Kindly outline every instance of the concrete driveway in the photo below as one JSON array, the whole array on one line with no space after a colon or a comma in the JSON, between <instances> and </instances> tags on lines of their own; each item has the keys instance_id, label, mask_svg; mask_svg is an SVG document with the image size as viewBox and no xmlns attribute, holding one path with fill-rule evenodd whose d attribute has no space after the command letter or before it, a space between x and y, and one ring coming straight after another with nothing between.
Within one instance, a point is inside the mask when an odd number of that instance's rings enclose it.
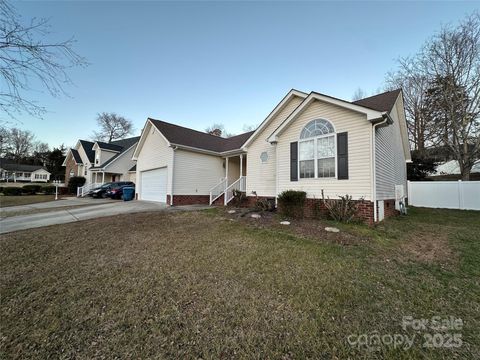
<instances>
[{"instance_id":1,"label":"concrete driveway","mask_svg":"<svg viewBox=\"0 0 480 360\"><path fill-rule=\"evenodd\" d=\"M0 234L21 230L84 220L115 215L133 213L153 211L160 211L168 209L166 205L158 202L136 201L132 201L126 202L122 201L81 199L71 199L69 200L62 200L43 203L12 207L1 209L0 213L38 209L51 209L51 211L33 214L7 217L0 219ZM62 209L64 206L88 205L77 208Z\"/></svg>"}]
</instances>

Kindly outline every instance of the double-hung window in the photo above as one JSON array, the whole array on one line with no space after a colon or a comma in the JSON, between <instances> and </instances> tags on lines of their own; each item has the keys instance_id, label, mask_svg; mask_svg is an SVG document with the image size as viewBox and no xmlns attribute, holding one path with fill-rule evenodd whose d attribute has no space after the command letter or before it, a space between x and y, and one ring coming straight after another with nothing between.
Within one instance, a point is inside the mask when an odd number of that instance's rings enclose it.
<instances>
[{"instance_id":1,"label":"double-hung window","mask_svg":"<svg viewBox=\"0 0 480 360\"><path fill-rule=\"evenodd\" d=\"M328 121L323 119L318 119L310 122L304 127L300 135L299 146L299 174L300 178L336 178L336 146L335 131L332 124Z\"/></svg>"}]
</instances>

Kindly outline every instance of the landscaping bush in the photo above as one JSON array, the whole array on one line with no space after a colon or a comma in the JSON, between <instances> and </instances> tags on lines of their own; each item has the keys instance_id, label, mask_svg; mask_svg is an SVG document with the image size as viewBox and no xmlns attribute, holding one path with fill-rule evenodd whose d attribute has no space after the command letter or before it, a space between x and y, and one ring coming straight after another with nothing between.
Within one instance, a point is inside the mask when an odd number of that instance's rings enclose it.
<instances>
[{"instance_id":1,"label":"landscaping bush","mask_svg":"<svg viewBox=\"0 0 480 360\"><path fill-rule=\"evenodd\" d=\"M76 194L77 192L77 187L80 187L84 185L86 181L87 180L83 177L76 176L78 177L72 177L69 179L68 186L68 190L70 194Z\"/></svg>"},{"instance_id":2,"label":"landscaping bush","mask_svg":"<svg viewBox=\"0 0 480 360\"><path fill-rule=\"evenodd\" d=\"M322 189L322 201L328 211L329 215L334 220L342 222L350 222L356 218L358 213L357 201L353 201L352 196L348 195L343 196L339 196L339 199L325 199L324 194Z\"/></svg>"},{"instance_id":3,"label":"landscaping bush","mask_svg":"<svg viewBox=\"0 0 480 360\"><path fill-rule=\"evenodd\" d=\"M256 210L259 211L264 212L266 211L271 212L275 210L275 200L273 199L269 199L261 198L259 199L257 198L254 205Z\"/></svg>"},{"instance_id":4,"label":"landscaping bush","mask_svg":"<svg viewBox=\"0 0 480 360\"><path fill-rule=\"evenodd\" d=\"M291 218L299 218L303 217L303 210L306 198L306 192L303 191L287 190L279 194L278 198L278 202L280 213L285 216Z\"/></svg>"},{"instance_id":5,"label":"landscaping bush","mask_svg":"<svg viewBox=\"0 0 480 360\"><path fill-rule=\"evenodd\" d=\"M24 185L22 188L22 192L28 195L34 195L39 192L40 192L41 188L41 186L39 185Z\"/></svg>"},{"instance_id":6,"label":"landscaping bush","mask_svg":"<svg viewBox=\"0 0 480 360\"><path fill-rule=\"evenodd\" d=\"M43 187L43 190L44 194L49 195L55 194L56 190L56 187L51 185ZM59 191L60 193L60 190Z\"/></svg>"},{"instance_id":7,"label":"landscaping bush","mask_svg":"<svg viewBox=\"0 0 480 360\"><path fill-rule=\"evenodd\" d=\"M246 194L243 192L237 189L234 189L233 191L233 195L232 204L237 207L240 207L245 200L246 198Z\"/></svg>"},{"instance_id":8,"label":"landscaping bush","mask_svg":"<svg viewBox=\"0 0 480 360\"><path fill-rule=\"evenodd\" d=\"M3 193L4 187L1 187L0 185L0 193Z\"/></svg>"},{"instance_id":9,"label":"landscaping bush","mask_svg":"<svg viewBox=\"0 0 480 360\"><path fill-rule=\"evenodd\" d=\"M16 187L5 187L3 190L3 194L6 196L18 196L22 195L22 188Z\"/></svg>"}]
</instances>

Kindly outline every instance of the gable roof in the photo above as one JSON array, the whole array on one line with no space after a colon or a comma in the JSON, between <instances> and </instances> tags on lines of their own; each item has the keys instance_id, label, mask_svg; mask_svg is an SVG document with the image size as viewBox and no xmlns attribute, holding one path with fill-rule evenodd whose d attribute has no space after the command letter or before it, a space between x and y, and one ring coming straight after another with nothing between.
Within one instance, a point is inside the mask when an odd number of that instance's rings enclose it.
<instances>
[{"instance_id":1,"label":"gable roof","mask_svg":"<svg viewBox=\"0 0 480 360\"><path fill-rule=\"evenodd\" d=\"M273 110L256 130L228 138L224 138L152 118L147 119L164 137L171 145L178 145L190 148L208 151L218 153L223 153L231 151L240 150L248 145L265 127L270 121L285 105L294 96L304 98L300 104L277 128L269 137L270 141L280 131L311 101L315 99L327 101L336 105L348 108L354 111L366 114L368 120L374 122L383 117L383 113L391 111L402 89L390 91L352 102L344 100L316 92L306 93L292 88L287 94Z\"/></svg>"},{"instance_id":2,"label":"gable roof","mask_svg":"<svg viewBox=\"0 0 480 360\"><path fill-rule=\"evenodd\" d=\"M0 158L0 168L5 169L3 170L14 171L33 172L42 169L48 172L47 170L44 166L40 165L35 165L21 164L17 163L13 160L6 159L4 158Z\"/></svg>"},{"instance_id":3,"label":"gable roof","mask_svg":"<svg viewBox=\"0 0 480 360\"><path fill-rule=\"evenodd\" d=\"M90 163L94 163L95 156L95 152L93 149L94 143L89 141L83 140L79 140L85 152Z\"/></svg>"},{"instance_id":4,"label":"gable roof","mask_svg":"<svg viewBox=\"0 0 480 360\"><path fill-rule=\"evenodd\" d=\"M378 121L386 115L382 111L374 109L361 105L320 93L316 92L311 92L289 116L268 136L267 141L272 142L276 142L279 136L289 125L293 121L301 114L304 109L310 105L313 101L318 100L356 112L366 115L367 120L373 123Z\"/></svg>"},{"instance_id":5,"label":"gable roof","mask_svg":"<svg viewBox=\"0 0 480 360\"><path fill-rule=\"evenodd\" d=\"M239 150L243 144L253 133L252 131L228 138L224 138L188 128L181 126L150 118L148 120L152 123L171 144L184 146L204 150L220 153L235 150Z\"/></svg>"},{"instance_id":6,"label":"gable roof","mask_svg":"<svg viewBox=\"0 0 480 360\"><path fill-rule=\"evenodd\" d=\"M71 148L70 151L71 152L75 162L77 163L75 164L83 164L81 157L78 151L78 150Z\"/></svg>"},{"instance_id":7,"label":"gable roof","mask_svg":"<svg viewBox=\"0 0 480 360\"><path fill-rule=\"evenodd\" d=\"M114 144L113 143L109 143L98 141L96 141L96 143L101 149L108 150L117 151L117 152L122 150L122 147Z\"/></svg>"},{"instance_id":8,"label":"gable roof","mask_svg":"<svg viewBox=\"0 0 480 360\"><path fill-rule=\"evenodd\" d=\"M401 89L397 89L395 90L389 91L352 102L354 104L370 108L375 110L385 112L383 111L388 111L392 110L392 109L395 104L396 100L401 92Z\"/></svg>"},{"instance_id":9,"label":"gable roof","mask_svg":"<svg viewBox=\"0 0 480 360\"><path fill-rule=\"evenodd\" d=\"M110 143L96 142L100 147L102 149L107 149L107 148L100 146L100 143L104 145L112 145L108 149L119 149L117 150L113 150L119 152L113 156L100 165L92 167L90 169L100 169L104 168L124 154L124 153L138 142L141 136L136 137L128 138L114 141Z\"/></svg>"},{"instance_id":10,"label":"gable roof","mask_svg":"<svg viewBox=\"0 0 480 360\"><path fill-rule=\"evenodd\" d=\"M282 110L293 97L299 97L305 99L309 94L295 89L291 89L282 99L275 107L265 119L257 128L253 133L251 137L245 141L244 147L248 147L251 142L256 138L271 121L274 117L276 115Z\"/></svg>"}]
</instances>

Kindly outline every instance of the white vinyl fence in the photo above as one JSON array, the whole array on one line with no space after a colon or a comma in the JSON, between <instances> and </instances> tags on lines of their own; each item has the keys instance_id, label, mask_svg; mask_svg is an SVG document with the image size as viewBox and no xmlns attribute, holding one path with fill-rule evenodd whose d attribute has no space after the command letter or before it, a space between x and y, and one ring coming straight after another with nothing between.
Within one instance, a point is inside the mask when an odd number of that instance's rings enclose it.
<instances>
[{"instance_id":1,"label":"white vinyl fence","mask_svg":"<svg viewBox=\"0 0 480 360\"><path fill-rule=\"evenodd\" d=\"M466 210L480 210L480 181L424 181L416 182L408 181L408 201L409 205L414 206L436 208L465 209Z\"/></svg>"}]
</instances>

